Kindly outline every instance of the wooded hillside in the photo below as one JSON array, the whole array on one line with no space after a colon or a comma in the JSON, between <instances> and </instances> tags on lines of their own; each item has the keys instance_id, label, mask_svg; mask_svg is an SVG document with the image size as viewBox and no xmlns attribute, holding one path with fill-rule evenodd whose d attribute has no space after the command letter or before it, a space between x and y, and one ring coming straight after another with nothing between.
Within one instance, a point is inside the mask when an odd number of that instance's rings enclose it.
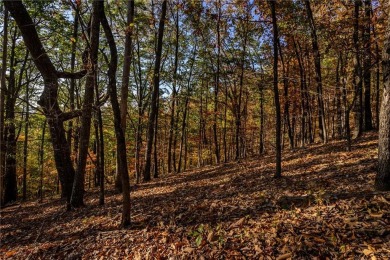
<instances>
[{"instance_id":1,"label":"wooded hillside","mask_svg":"<svg viewBox=\"0 0 390 260\"><path fill-rule=\"evenodd\" d=\"M127 251L110 246L110 251L143 258L147 252L157 258L186 253L209 258L228 257L323 257L388 257L388 194L390 183L390 3L386 0L285 1L277 0L111 0L18 1L3 0L0 5L1 84L0 91L0 165L1 252L6 256L23 258L30 253L40 257L59 257L67 252L68 240L79 235L87 240L91 250L77 248L80 257L91 258L101 243L117 241L122 234L130 247ZM39 216L48 226L39 226L38 220L12 222L12 218L27 219L38 217L31 212L43 212ZM45 246L44 241L58 229L59 239ZM24 228L34 230L23 242ZM84 230L68 236L68 232L76 227ZM34 243L40 243L38 252L31 252ZM113 230L113 240L102 238ZM155 247L147 241L154 236ZM170 218L172 211L181 218ZM141 242L135 232L146 240Z\"/></svg>"}]
</instances>

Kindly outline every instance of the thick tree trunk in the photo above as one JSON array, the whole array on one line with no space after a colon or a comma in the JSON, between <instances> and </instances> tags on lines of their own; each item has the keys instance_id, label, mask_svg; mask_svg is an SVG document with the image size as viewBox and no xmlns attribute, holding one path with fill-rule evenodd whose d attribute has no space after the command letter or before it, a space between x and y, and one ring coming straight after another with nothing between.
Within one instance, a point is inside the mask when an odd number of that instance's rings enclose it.
<instances>
[{"instance_id":1,"label":"thick tree trunk","mask_svg":"<svg viewBox=\"0 0 390 260\"><path fill-rule=\"evenodd\" d=\"M315 79L317 87L317 92L318 114L318 120L320 133L320 137L324 143L327 143L327 132L325 119L325 115L322 88L321 62L321 57L319 49L316 29L314 20L309 0L305 0L306 10L310 25L311 36L313 53L314 53L315 73Z\"/></svg>"},{"instance_id":2,"label":"thick tree trunk","mask_svg":"<svg viewBox=\"0 0 390 260\"><path fill-rule=\"evenodd\" d=\"M390 19L389 17L387 27L385 35L385 40L383 48L382 57L383 83L384 87L380 113L379 136L379 143L378 166L378 170L375 181L375 187L377 190L390 191ZM390 1L387 2L390 4Z\"/></svg>"},{"instance_id":3,"label":"thick tree trunk","mask_svg":"<svg viewBox=\"0 0 390 260\"><path fill-rule=\"evenodd\" d=\"M122 127L121 123L121 119L120 106L118 101L116 85L116 75L118 59L116 46L113 34L106 18L103 5L101 9L101 23L105 33L110 50L111 57L109 66L108 75L109 80L108 87L112 108L114 116L114 124L116 140L119 153L118 161L119 173L122 179L122 190L123 200L122 219L121 223L122 227L126 227L130 225L130 187L128 171L126 149L126 145L125 136Z\"/></svg>"},{"instance_id":4,"label":"thick tree trunk","mask_svg":"<svg viewBox=\"0 0 390 260\"><path fill-rule=\"evenodd\" d=\"M154 69L153 84L153 88L151 100L151 106L148 123L148 135L146 151L145 166L144 172L143 179L146 182L151 180L151 157L155 126L155 118L157 111L157 100L159 96L160 70L163 38L164 30L165 20L167 5L167 0L164 0L162 6L162 11L161 18L159 23L158 40L156 56L155 64Z\"/></svg>"},{"instance_id":5,"label":"thick tree trunk","mask_svg":"<svg viewBox=\"0 0 390 260\"><path fill-rule=\"evenodd\" d=\"M274 98L276 115L275 122L276 127L275 134L276 161L276 170L274 176L280 179L282 170L281 167L282 154L281 147L281 114L279 97L278 82L278 41L278 30L275 6L275 2L271 0L268 1L271 9L273 29L273 53L274 57L273 62L273 80Z\"/></svg>"},{"instance_id":6,"label":"thick tree trunk","mask_svg":"<svg viewBox=\"0 0 390 260\"><path fill-rule=\"evenodd\" d=\"M57 170L62 187L62 195L66 198L69 210L70 206L70 201L74 176L74 169L71 161L69 144L66 139L66 135L63 122L79 114L75 113L68 114L61 111L57 100L58 94L58 77L79 78L85 74L70 75L66 75L57 71L48 56L40 40L33 22L21 1L3 1L6 6L15 20L22 34L25 44L31 55L36 66L40 72L44 80L44 89L38 103L42 107L48 122L50 131L52 144L54 152L54 158Z\"/></svg>"}]
</instances>

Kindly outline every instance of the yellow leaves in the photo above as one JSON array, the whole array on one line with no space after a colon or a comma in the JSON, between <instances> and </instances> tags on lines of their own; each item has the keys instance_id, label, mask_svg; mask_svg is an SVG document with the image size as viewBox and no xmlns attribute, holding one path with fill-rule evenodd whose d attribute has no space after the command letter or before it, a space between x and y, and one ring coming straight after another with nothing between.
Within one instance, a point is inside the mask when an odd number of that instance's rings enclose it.
<instances>
[{"instance_id":1,"label":"yellow leaves","mask_svg":"<svg viewBox=\"0 0 390 260\"><path fill-rule=\"evenodd\" d=\"M12 250L5 253L5 258L8 258L13 256L18 252L14 250Z\"/></svg>"},{"instance_id":2,"label":"yellow leaves","mask_svg":"<svg viewBox=\"0 0 390 260\"><path fill-rule=\"evenodd\" d=\"M364 255L368 256L373 253L374 253L372 250L368 249L364 249L363 251Z\"/></svg>"}]
</instances>

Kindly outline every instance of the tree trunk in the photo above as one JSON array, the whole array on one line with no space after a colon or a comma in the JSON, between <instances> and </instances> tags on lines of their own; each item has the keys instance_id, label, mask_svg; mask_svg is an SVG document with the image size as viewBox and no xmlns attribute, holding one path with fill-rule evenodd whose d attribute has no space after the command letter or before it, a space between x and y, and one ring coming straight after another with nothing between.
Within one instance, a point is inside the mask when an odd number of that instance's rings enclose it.
<instances>
[{"instance_id":1,"label":"tree trunk","mask_svg":"<svg viewBox=\"0 0 390 260\"><path fill-rule=\"evenodd\" d=\"M4 122L5 99L6 85L6 79L7 63L8 31L8 10L6 4L4 9L3 28L3 37L2 50L3 48L2 55L2 63L0 79L1 80L0 91L0 208L4 203L4 184L5 162L5 157Z\"/></svg>"},{"instance_id":2,"label":"tree trunk","mask_svg":"<svg viewBox=\"0 0 390 260\"><path fill-rule=\"evenodd\" d=\"M28 149L28 144L29 124L29 114L30 116L29 109L30 111L29 102L29 84L27 84L26 87L25 100L26 98L26 113L24 131L23 155L23 184L22 195L23 201L27 201L27 169Z\"/></svg>"},{"instance_id":3,"label":"tree trunk","mask_svg":"<svg viewBox=\"0 0 390 260\"><path fill-rule=\"evenodd\" d=\"M184 106L183 119L181 133L180 149L179 156L178 169L178 173L180 173L181 172L182 156L184 144L185 138L186 123L188 107L189 97L189 95L191 94L187 93ZM189 92L189 90L186 91Z\"/></svg>"},{"instance_id":4,"label":"tree trunk","mask_svg":"<svg viewBox=\"0 0 390 260\"><path fill-rule=\"evenodd\" d=\"M74 17L73 30L73 34L72 36L74 40L71 45L71 71L73 74L75 67L76 49L78 41L76 39L78 38L79 10L77 6L76 8ZM75 93L76 81L75 79L71 79L70 81L69 96L70 110L73 111L75 110ZM73 119L68 122L68 126L67 139L70 147L72 147L73 124Z\"/></svg>"},{"instance_id":5,"label":"tree trunk","mask_svg":"<svg viewBox=\"0 0 390 260\"><path fill-rule=\"evenodd\" d=\"M154 156L153 154L154 166L154 178L158 178L159 174L158 163L158 156L157 145L158 127L158 117L159 103L159 99L157 99L157 111L155 115L155 134L154 139L153 150Z\"/></svg>"},{"instance_id":6,"label":"tree trunk","mask_svg":"<svg viewBox=\"0 0 390 260\"><path fill-rule=\"evenodd\" d=\"M220 162L220 151L218 139L217 125L218 113L218 99L220 75L220 53L221 49L220 34L220 19L221 15L220 6L220 0L218 0L218 4L217 36L217 69L215 77L214 101L214 107L213 132L214 144L216 163L219 164Z\"/></svg>"},{"instance_id":7,"label":"tree trunk","mask_svg":"<svg viewBox=\"0 0 390 260\"><path fill-rule=\"evenodd\" d=\"M122 227L128 227L130 224L130 187L128 171L126 149L126 145L125 136L122 128L121 121L120 105L119 104L117 95L116 80L117 65L118 61L117 52L115 41L104 11L104 5L102 5L100 17L101 17L101 23L105 33L110 50L111 57L109 65L108 74L109 81L108 86L109 94L113 112L114 116L114 126L116 139L117 149L119 152L118 162L119 172L122 179L122 188L123 202L122 219L121 223Z\"/></svg>"},{"instance_id":8,"label":"tree trunk","mask_svg":"<svg viewBox=\"0 0 390 260\"><path fill-rule=\"evenodd\" d=\"M5 164L4 185L5 183L4 192L4 204L16 201L17 197L17 186L16 163L16 146L15 111L15 105L17 92L15 75L16 61L15 53L16 43L16 29L12 38L12 42L10 60L10 71L8 83L6 99L5 100L5 117L4 130L5 152ZM22 70L21 75L24 74Z\"/></svg>"},{"instance_id":9,"label":"tree trunk","mask_svg":"<svg viewBox=\"0 0 390 260\"><path fill-rule=\"evenodd\" d=\"M83 77L83 73L75 75L64 75L57 71L48 56L40 40L33 22L25 7L21 1L4 1L4 4L8 9L15 20L22 34L25 44L31 55L36 66L40 72L44 80L44 89L38 103L42 107L48 122L50 131L56 166L59 177L62 187L62 194L67 200L68 210L70 207L70 201L74 176L74 170L70 155L70 147L67 141L63 122L79 114L75 113L63 113L59 106L57 98L58 96L58 77L78 78Z\"/></svg>"},{"instance_id":10,"label":"tree trunk","mask_svg":"<svg viewBox=\"0 0 390 260\"><path fill-rule=\"evenodd\" d=\"M73 184L71 203L72 207L78 207L83 206L85 173L88 151L89 146L92 112L92 107L94 100L94 89L95 79L97 71L98 55L99 39L100 19L99 15L103 7L103 2L94 0L91 20L90 37L90 48L88 51L88 61L89 69L86 80L81 122L79 145L79 151L77 164L77 168Z\"/></svg>"},{"instance_id":11,"label":"tree trunk","mask_svg":"<svg viewBox=\"0 0 390 260\"><path fill-rule=\"evenodd\" d=\"M104 144L103 123L101 110L99 104L100 102L98 93L99 93L97 78L95 76L95 94L96 92L95 99L96 110L95 117L95 126L96 130L95 130L97 149L97 155L96 153L97 159L97 175L99 186L99 205L104 205L105 201L105 178L104 180L105 172L105 155Z\"/></svg>"},{"instance_id":12,"label":"tree trunk","mask_svg":"<svg viewBox=\"0 0 390 260\"><path fill-rule=\"evenodd\" d=\"M179 9L178 7L176 12L175 27L175 46L174 63L173 80L174 82L172 88L171 105L170 118L170 122L168 146L168 173L172 173L172 149L173 139L175 132L175 106L177 102L176 98L177 94L177 76L178 62L179 40Z\"/></svg>"},{"instance_id":13,"label":"tree trunk","mask_svg":"<svg viewBox=\"0 0 390 260\"><path fill-rule=\"evenodd\" d=\"M273 53L274 57L273 62L273 80L274 98L276 115L275 122L276 126L275 135L276 159L276 170L274 175L276 179L282 177L281 172L282 172L281 165L282 156L281 149L281 114L279 97L278 82L278 30L275 6L275 2L270 0L268 2L270 6L271 10L272 17L273 33Z\"/></svg>"},{"instance_id":14,"label":"tree trunk","mask_svg":"<svg viewBox=\"0 0 390 260\"><path fill-rule=\"evenodd\" d=\"M378 170L375 181L375 187L377 190L388 191L390 190L390 19L389 17L384 40L384 44L382 54L383 86L383 96L381 106L380 114L379 135L379 142L378 165ZM390 9L388 6L388 12ZM390 1L387 2L390 4Z\"/></svg>"},{"instance_id":15,"label":"tree trunk","mask_svg":"<svg viewBox=\"0 0 390 260\"><path fill-rule=\"evenodd\" d=\"M301 110L301 147L303 147L304 146L307 139L307 133L306 124L309 124L308 113L308 105L309 101L307 97L306 77L305 74L302 58L300 52L300 47L298 50L298 45L300 44L296 42L295 38L293 38L294 48L298 62L299 68L300 78L300 82Z\"/></svg>"},{"instance_id":16,"label":"tree trunk","mask_svg":"<svg viewBox=\"0 0 390 260\"><path fill-rule=\"evenodd\" d=\"M155 126L155 118L157 111L157 100L159 96L160 70L163 38L164 30L165 20L167 5L167 0L164 0L162 6L162 11L161 18L159 23L158 40L156 56L155 64L154 69L153 84L153 88L151 100L151 106L148 123L148 135L146 151L145 167L144 171L143 180L146 182L151 180L151 157Z\"/></svg>"},{"instance_id":17,"label":"tree trunk","mask_svg":"<svg viewBox=\"0 0 390 260\"><path fill-rule=\"evenodd\" d=\"M325 119L325 115L323 99L322 86L321 63L321 57L319 49L316 29L314 20L309 0L305 0L305 4L308 18L309 19L311 36L313 52L314 52L315 74L315 78L317 87L317 91L318 113L320 137L324 143L327 143L327 132Z\"/></svg>"},{"instance_id":18,"label":"tree trunk","mask_svg":"<svg viewBox=\"0 0 390 260\"><path fill-rule=\"evenodd\" d=\"M259 88L260 98L260 131L259 136L260 134L259 147L259 153L261 156L264 152L264 92L263 85L260 83L258 87Z\"/></svg>"},{"instance_id":19,"label":"tree trunk","mask_svg":"<svg viewBox=\"0 0 390 260\"><path fill-rule=\"evenodd\" d=\"M39 154L39 158L40 176L40 187L38 191L40 200L41 203L43 200L44 193L43 188L43 183L44 165L44 146L46 129L47 121L46 123L46 119L43 124L42 131L41 141L40 145Z\"/></svg>"},{"instance_id":20,"label":"tree trunk","mask_svg":"<svg viewBox=\"0 0 390 260\"><path fill-rule=\"evenodd\" d=\"M371 45L371 0L364 0L364 9L365 13L364 20L365 20L363 36L363 43L364 53L363 66L364 96L364 123L363 127L366 132L373 129L372 119L371 104Z\"/></svg>"},{"instance_id":21,"label":"tree trunk","mask_svg":"<svg viewBox=\"0 0 390 260\"><path fill-rule=\"evenodd\" d=\"M353 108L355 125L354 132L354 139L360 136L362 132L363 128L363 115L362 100L363 102L362 95L362 74L360 60L359 34L359 9L361 4L361 0L356 0L354 3L354 22L353 39L354 57L353 55L354 72L353 83L355 92L356 100Z\"/></svg>"},{"instance_id":22,"label":"tree trunk","mask_svg":"<svg viewBox=\"0 0 390 260\"><path fill-rule=\"evenodd\" d=\"M134 0L127 0L127 25L125 39L125 43L123 69L122 77L121 96L120 104L121 116L121 123L124 133L126 133L126 120L128 104L129 85L130 75L130 71L132 55L132 39L134 24ZM117 171L115 185L117 190L120 191L122 186L121 182L121 178Z\"/></svg>"},{"instance_id":23,"label":"tree trunk","mask_svg":"<svg viewBox=\"0 0 390 260\"><path fill-rule=\"evenodd\" d=\"M280 44L280 40L278 38L278 46L280 55L280 59L282 64L283 78L283 83L284 111L284 125L287 126L287 133L288 135L290 148L293 149L294 147L293 133L290 121L290 117L289 112L290 102L288 96L288 83L289 85L288 78L288 69L285 64L282 49ZM288 63L287 66L288 67Z\"/></svg>"}]
</instances>

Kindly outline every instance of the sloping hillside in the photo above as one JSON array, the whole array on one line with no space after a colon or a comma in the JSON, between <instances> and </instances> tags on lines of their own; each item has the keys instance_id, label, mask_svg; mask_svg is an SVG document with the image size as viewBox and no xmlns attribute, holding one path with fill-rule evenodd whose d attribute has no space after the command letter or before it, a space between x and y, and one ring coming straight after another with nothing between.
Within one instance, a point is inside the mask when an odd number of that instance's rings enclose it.
<instances>
[{"instance_id":1,"label":"sloping hillside","mask_svg":"<svg viewBox=\"0 0 390 260\"><path fill-rule=\"evenodd\" d=\"M347 258L388 259L390 255L390 193L374 192L373 187L377 157L377 136L371 132L352 144L352 152L345 152L345 142L334 142L326 146L316 145L283 153L283 179L273 179L273 156L255 157L239 163L232 163L199 169L181 174L168 176L136 187L132 194L132 228L125 230L118 229L121 209L120 196L110 192L105 207L98 206L98 194L88 193L87 207L64 213L64 207L59 201L47 201L42 204L31 202L3 209L1 216L1 244L0 257L20 259L48 259L52 258L85 259L125 258L130 259L166 259L170 257L206 259L276 259L303 258L312 259L316 257L323 259Z\"/></svg>"}]
</instances>

